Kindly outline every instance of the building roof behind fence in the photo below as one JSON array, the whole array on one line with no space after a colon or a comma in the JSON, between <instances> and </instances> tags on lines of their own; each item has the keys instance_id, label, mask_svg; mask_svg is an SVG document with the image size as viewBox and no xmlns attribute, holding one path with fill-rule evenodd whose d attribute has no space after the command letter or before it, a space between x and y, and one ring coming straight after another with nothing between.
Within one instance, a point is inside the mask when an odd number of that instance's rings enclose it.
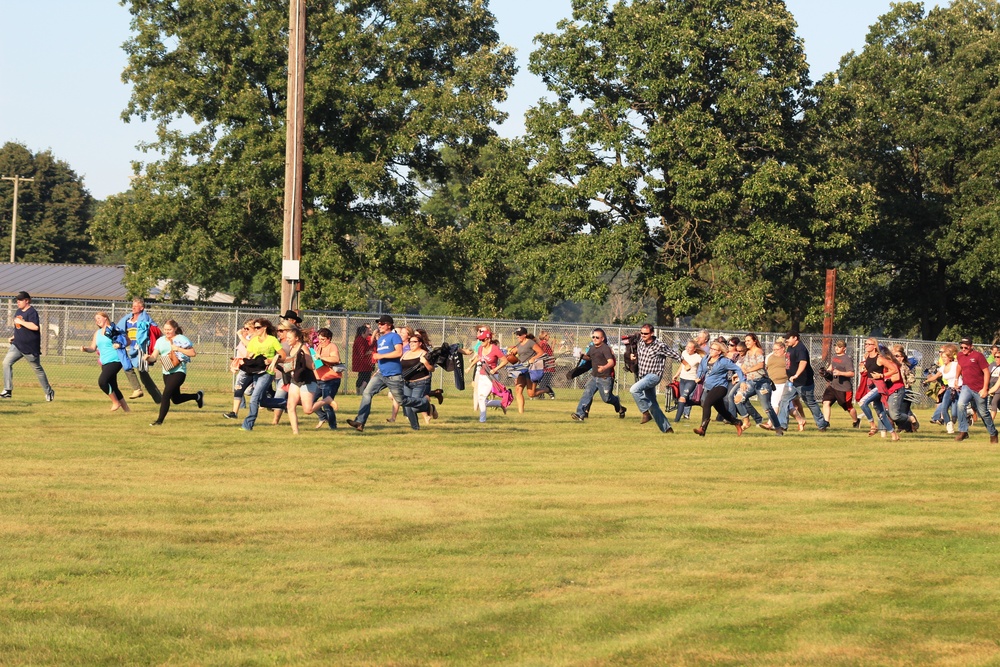
<instances>
[{"instance_id":1,"label":"building roof behind fence","mask_svg":"<svg viewBox=\"0 0 1000 667\"><path fill-rule=\"evenodd\" d=\"M125 266L64 264L32 263L0 263L0 297L11 297L23 290L31 294L33 299L48 299L102 301L127 300L128 294L124 284ZM161 299L169 282L161 279L149 292L148 298ZM235 300L232 296L215 292L205 300L212 303L232 304ZM183 298L190 301L198 300L199 287L190 284Z\"/></svg>"}]
</instances>

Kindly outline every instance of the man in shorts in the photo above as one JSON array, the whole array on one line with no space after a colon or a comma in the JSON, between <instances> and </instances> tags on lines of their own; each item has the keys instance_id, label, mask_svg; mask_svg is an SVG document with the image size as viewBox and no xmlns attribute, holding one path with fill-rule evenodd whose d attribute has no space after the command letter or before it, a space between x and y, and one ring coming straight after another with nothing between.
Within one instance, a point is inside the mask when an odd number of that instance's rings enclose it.
<instances>
[{"instance_id":1,"label":"man in shorts","mask_svg":"<svg viewBox=\"0 0 1000 667\"><path fill-rule=\"evenodd\" d=\"M849 413L852 419L852 426L857 429L860 422L853 404L853 379L855 375L855 368L853 360L847 352L847 345L845 340L839 340L834 343L834 351L827 368L827 374L828 384L822 396L822 410L825 420L830 423L832 404L837 403L845 411Z\"/></svg>"}]
</instances>

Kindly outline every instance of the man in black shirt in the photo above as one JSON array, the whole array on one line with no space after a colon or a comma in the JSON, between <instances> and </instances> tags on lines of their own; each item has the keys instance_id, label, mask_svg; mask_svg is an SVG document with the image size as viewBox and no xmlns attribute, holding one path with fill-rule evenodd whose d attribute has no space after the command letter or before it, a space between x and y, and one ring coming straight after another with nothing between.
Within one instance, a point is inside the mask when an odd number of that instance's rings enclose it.
<instances>
[{"instance_id":1,"label":"man in black shirt","mask_svg":"<svg viewBox=\"0 0 1000 667\"><path fill-rule=\"evenodd\" d=\"M781 427L787 430L788 423L789 407L796 396L800 397L813 414L815 422L820 431L825 431L829 426L815 397L814 374L810 361L808 349L801 341L798 332L791 332L786 336L787 346L787 357L788 381L784 389L782 396L778 415L782 422Z\"/></svg>"},{"instance_id":2,"label":"man in black shirt","mask_svg":"<svg viewBox=\"0 0 1000 667\"><path fill-rule=\"evenodd\" d=\"M37 311L31 306L31 296L26 292L21 290L16 297L17 307L13 320L15 328L14 335L8 339L11 344L3 362L4 389L0 394L0 398L12 398L13 380L12 365L23 357L33 369L43 390L47 401L54 400L54 392L49 384L45 372L40 363L40 322Z\"/></svg>"},{"instance_id":3,"label":"man in black shirt","mask_svg":"<svg viewBox=\"0 0 1000 667\"><path fill-rule=\"evenodd\" d=\"M582 422L589 414L589 410L595 393L599 391L602 399L606 403L612 405L620 418L624 419L626 410L620 403L619 398L613 394L614 380L614 369L616 365L616 358L614 352L606 342L606 335L602 328L593 329L591 343L583 357L592 363L592 374L586 385L576 411L572 414L572 418L576 421Z\"/></svg>"}]
</instances>

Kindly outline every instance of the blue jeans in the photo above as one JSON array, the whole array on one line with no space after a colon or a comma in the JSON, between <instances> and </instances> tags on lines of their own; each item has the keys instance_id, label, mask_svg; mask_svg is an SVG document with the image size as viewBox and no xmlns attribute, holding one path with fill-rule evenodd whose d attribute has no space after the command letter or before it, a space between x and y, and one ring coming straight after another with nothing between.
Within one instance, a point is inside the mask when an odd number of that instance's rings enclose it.
<instances>
[{"instance_id":1,"label":"blue jeans","mask_svg":"<svg viewBox=\"0 0 1000 667\"><path fill-rule=\"evenodd\" d=\"M640 412L648 411L660 430L665 433L672 427L656 401L656 388L661 380L661 376L653 374L647 374L630 387L630 391Z\"/></svg>"},{"instance_id":2,"label":"blue jeans","mask_svg":"<svg viewBox=\"0 0 1000 667\"><path fill-rule=\"evenodd\" d=\"M428 412L430 408L428 400L425 396L419 399L405 396L403 390L404 381L401 374L389 376L384 376L379 372L375 372L362 394L361 402L355 421L361 424L365 424L371 412L371 403L374 396L387 387L395 400L402 408L411 407L416 412Z\"/></svg>"},{"instance_id":3,"label":"blue jeans","mask_svg":"<svg viewBox=\"0 0 1000 667\"><path fill-rule=\"evenodd\" d=\"M680 421L684 414L690 414L691 406L691 398L697 386L696 380L679 379L679 386L678 406L675 416L675 421Z\"/></svg>"},{"instance_id":4,"label":"blue jeans","mask_svg":"<svg viewBox=\"0 0 1000 667\"><path fill-rule=\"evenodd\" d=\"M252 374L250 377L253 383L253 388L250 401L248 407L248 413L241 426L246 430L252 430L256 421L261 403L268 391L270 390L273 377L266 372Z\"/></svg>"},{"instance_id":5,"label":"blue jeans","mask_svg":"<svg viewBox=\"0 0 1000 667\"><path fill-rule=\"evenodd\" d=\"M342 378L337 378L330 380L320 381L319 385L320 391L320 399L335 399L342 382ZM326 421L330 429L337 429L336 413L332 405L324 407L321 411L322 416Z\"/></svg>"},{"instance_id":6,"label":"blue jeans","mask_svg":"<svg viewBox=\"0 0 1000 667\"><path fill-rule=\"evenodd\" d=\"M45 372L41 365L39 356L23 354L15 345L11 344L5 357L3 363L3 373L4 391L13 391L13 378L12 365L21 358L25 358L34 371L41 387L46 395L52 394L52 389L49 383Z\"/></svg>"},{"instance_id":7,"label":"blue jeans","mask_svg":"<svg viewBox=\"0 0 1000 667\"><path fill-rule=\"evenodd\" d=\"M820 407L815 398L814 392L815 388L813 384L795 387L790 381L785 386L778 412L783 420L781 427L787 430L788 422L788 416L790 413L790 405L796 396L800 397L805 405L809 408L813 415L816 424L818 428L825 428L829 427L829 423L824 418Z\"/></svg>"},{"instance_id":8,"label":"blue jeans","mask_svg":"<svg viewBox=\"0 0 1000 667\"><path fill-rule=\"evenodd\" d=\"M996 436L998 433L988 409L987 403L987 399L982 398L979 393L972 390L967 386L963 386L960 391L958 402L958 432L967 433L969 428L967 408L970 402L974 404L974 408L976 412L980 417L990 436Z\"/></svg>"},{"instance_id":9,"label":"blue jeans","mask_svg":"<svg viewBox=\"0 0 1000 667\"><path fill-rule=\"evenodd\" d=\"M404 381L403 388L403 392L404 396L411 400L422 400L427 402L429 413L429 403L426 398L430 388L431 379L429 377L415 381ZM407 418L412 429L419 430L420 426L417 414L413 407L404 406L403 411Z\"/></svg>"},{"instance_id":10,"label":"blue jeans","mask_svg":"<svg viewBox=\"0 0 1000 667\"><path fill-rule=\"evenodd\" d=\"M614 377L604 378L599 378L591 376L586 384L581 398L576 410L576 414L582 418L586 415L592 402L594 395L599 392L602 400L606 403L612 405L615 409L616 413L621 411L621 406L619 398L613 394L614 382Z\"/></svg>"},{"instance_id":11,"label":"blue jeans","mask_svg":"<svg viewBox=\"0 0 1000 667\"><path fill-rule=\"evenodd\" d=\"M941 401L932 416L932 421L958 422L957 405L958 392L947 386L941 397Z\"/></svg>"},{"instance_id":12,"label":"blue jeans","mask_svg":"<svg viewBox=\"0 0 1000 667\"><path fill-rule=\"evenodd\" d=\"M879 423L883 429L889 432L894 432L893 425L881 401L881 395L877 389L871 389L857 404L860 409L869 422L875 421L872 412L873 407L878 417Z\"/></svg>"},{"instance_id":13,"label":"blue jeans","mask_svg":"<svg viewBox=\"0 0 1000 667\"><path fill-rule=\"evenodd\" d=\"M756 380L751 380L746 383L748 387L742 402L736 405L737 412L741 417L750 416L756 424L761 424L763 420L751 403L749 399L756 394L764 408L772 426L776 427L780 423L771 403L771 380L766 376Z\"/></svg>"}]
</instances>

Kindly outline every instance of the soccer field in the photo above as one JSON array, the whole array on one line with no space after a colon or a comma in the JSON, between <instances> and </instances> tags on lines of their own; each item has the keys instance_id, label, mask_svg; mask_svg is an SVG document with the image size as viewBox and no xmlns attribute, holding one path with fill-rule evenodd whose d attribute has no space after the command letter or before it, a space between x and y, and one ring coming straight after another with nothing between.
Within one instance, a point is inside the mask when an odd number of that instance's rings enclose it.
<instances>
[{"instance_id":1,"label":"soccer field","mask_svg":"<svg viewBox=\"0 0 1000 667\"><path fill-rule=\"evenodd\" d=\"M440 419L419 432L386 421L389 400L379 396L366 432L313 430L310 416L298 438L264 412L253 433L220 416L230 401L223 391L210 394L201 412L192 404L174 407L161 428L149 428L156 411L149 399L134 401L132 415L108 413L109 402L94 388L59 388L55 403L46 403L30 378L19 377L14 400L1 402L0 489L0 665L180 664L518 665L934 665L1000 664L1000 521L997 517L1000 452L978 424L961 444L931 425L895 444L849 428L847 415L836 409L830 432L793 432L781 438L755 428L739 439L732 428L713 423L707 438L698 438L684 421L672 437L640 423L632 399L624 422L598 401L587 423L570 421L575 397L561 391L558 401L529 401L526 415L491 413L487 424L478 424L469 392L447 392ZM340 420L353 416L358 397L340 397Z\"/></svg>"}]
</instances>

